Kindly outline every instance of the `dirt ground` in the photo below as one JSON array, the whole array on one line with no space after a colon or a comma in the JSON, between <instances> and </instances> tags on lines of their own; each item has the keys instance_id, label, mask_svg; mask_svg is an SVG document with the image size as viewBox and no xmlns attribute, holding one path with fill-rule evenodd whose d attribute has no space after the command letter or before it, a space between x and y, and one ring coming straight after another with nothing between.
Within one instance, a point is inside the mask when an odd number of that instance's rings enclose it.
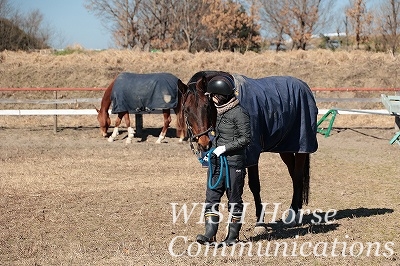
<instances>
[{"instance_id":1,"label":"dirt ground","mask_svg":"<svg viewBox=\"0 0 400 266\"><path fill-rule=\"evenodd\" d=\"M201 205L205 198L206 173L190 150L188 142L178 143L173 125L165 141L159 145L154 143L161 129L161 115L144 115L144 135L137 136L129 146L124 143L125 130L113 144L100 136L95 116L59 116L57 133L53 131L53 117L0 117L0 265L261 265L400 265L400 240L399 236L400 204L400 145L388 143L395 133L393 117L338 115L331 137L318 136L319 150L311 156L311 192L309 205L304 207L312 212L305 214L303 224L293 227L284 226L279 220L289 206L292 191L290 178L278 154L265 153L261 155L260 166L263 202L268 203L266 221L273 220L273 206L277 206L276 223L268 223L268 234L251 242L255 218L252 196L246 185L244 199L248 206L240 238L246 245L242 250L230 248L214 252L194 244L196 235L203 232L205 226L200 223ZM362 87L397 86L398 58L391 58L387 55L360 55L344 52L325 56L300 53L270 55L262 67L259 60L246 63L241 55L237 55L235 67L255 76L268 72L283 73L287 71L306 80L314 87L333 87L358 86ZM80 54L64 58L45 55L3 52L0 57L0 87L103 87L108 84L111 74L123 70L136 70L141 55L111 51L96 61L96 55ZM141 71L148 72L158 69L180 74L185 82L197 70L186 54L174 53L174 59L167 59L162 55L150 55ZM211 63L201 55L195 55L199 68L212 69L230 68L228 55L222 54ZM9 93L1 92L1 98L44 98L46 94ZM186 205L188 213L193 209L190 217L185 221L183 213L177 214ZM312 223L325 215L332 216L328 222ZM223 224L217 236L218 240L224 239L225 229ZM155 57L164 60L164 64L152 62ZM354 93L349 93L348 97L360 97ZM102 95L95 94L82 97L98 97ZM77 97L66 93L63 97ZM16 107L3 105L2 109Z\"/></svg>"},{"instance_id":2,"label":"dirt ground","mask_svg":"<svg viewBox=\"0 0 400 266\"><path fill-rule=\"evenodd\" d=\"M201 216L201 206L197 205L187 222L181 215L173 222L180 207L187 204L189 213L193 204L204 202L206 169L202 168L186 143L180 144L174 136L174 129L169 129L167 139L161 144L155 144L160 128L160 115L145 115L143 141L138 136L129 146L124 143L125 131L113 144L100 137L96 126L60 128L56 134L50 126L18 128L9 127L0 129L1 148L0 159L0 260L2 265L210 265L257 265L261 264L282 265L400 265L399 244L400 178L399 145L388 145L394 132L392 128L381 127L337 128L329 138L318 135L319 149L311 158L311 200L307 208L322 215L332 209L338 211L330 223L311 224L312 215L307 215L304 224L288 229L280 223L269 225L269 234L253 244L253 248L246 247L242 255L238 251L231 255L217 253L216 257L194 244L196 235L203 232L203 225L198 223ZM267 211L273 212L272 203L279 204L277 220L290 205L291 183L285 168L278 155L265 153L261 157L260 164L263 202L269 203ZM244 197L249 206L240 238L245 241L252 236L255 219L251 193L246 186ZM276 243L289 245L287 253L281 248L274 254ZM218 235L219 240L223 240L225 229L223 225ZM307 248L305 254L301 255L299 247L304 244ZM264 253L269 242L271 246L269 257ZM368 252L369 243L380 244ZM338 243L335 251L331 250L335 239ZM256 245L261 245L262 250L258 255ZM272 220L272 214L268 214L267 221ZM174 202L177 206L176 212L172 209Z\"/></svg>"}]
</instances>

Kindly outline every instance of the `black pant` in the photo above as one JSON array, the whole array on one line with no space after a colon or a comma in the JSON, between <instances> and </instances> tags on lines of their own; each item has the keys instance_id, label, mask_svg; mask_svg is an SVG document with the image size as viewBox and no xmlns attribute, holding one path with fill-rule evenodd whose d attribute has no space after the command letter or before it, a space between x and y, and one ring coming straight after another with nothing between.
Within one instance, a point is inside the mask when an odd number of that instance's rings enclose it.
<instances>
[{"instance_id":1,"label":"black pant","mask_svg":"<svg viewBox=\"0 0 400 266\"><path fill-rule=\"evenodd\" d=\"M232 213L237 215L242 213L243 209L243 202L242 197L245 177L246 173L246 169L239 169L229 166L229 176L230 178L229 183L229 188L227 188L226 181L225 169L223 169L223 176L221 181L213 190L209 186L209 176L210 174L208 169L207 180L206 201L205 211L208 212L219 211L218 206L224 193L226 192L228 200L228 206L227 206ZM215 185L219 177L220 171L219 166L213 165L212 181L212 185ZM231 204L235 204L232 211L231 208Z\"/></svg>"}]
</instances>

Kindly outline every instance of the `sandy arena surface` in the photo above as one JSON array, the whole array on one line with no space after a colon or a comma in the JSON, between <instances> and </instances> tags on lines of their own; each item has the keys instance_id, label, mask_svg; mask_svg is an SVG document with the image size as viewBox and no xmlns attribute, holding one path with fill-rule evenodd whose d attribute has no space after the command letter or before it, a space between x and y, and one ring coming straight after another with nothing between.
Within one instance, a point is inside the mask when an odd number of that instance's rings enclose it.
<instances>
[{"instance_id":1,"label":"sandy arena surface","mask_svg":"<svg viewBox=\"0 0 400 266\"><path fill-rule=\"evenodd\" d=\"M338 115L331 137L318 136L319 149L311 158L311 189L310 204L304 207L317 215L306 214L302 225L288 228L280 222L268 224L268 234L251 243L255 219L252 195L246 185L243 199L249 204L240 237L246 244L243 250L227 248L224 253L219 249L215 255L194 243L196 235L203 232L205 226L199 222L201 215L201 204L205 197L206 171L191 152L188 142L178 143L173 123L165 142L154 144L162 126L161 115L144 115L144 136L137 136L131 144L125 145L126 128L115 142L110 143L100 136L95 116L59 116L57 133L53 131L53 117L0 117L0 265L263 265L400 265L400 240L399 236L400 204L400 145L388 143L395 133L393 117ZM228 56L222 52L219 60L211 61L197 54L194 63L187 54L173 53L173 60L163 55L141 55L111 51L103 54L79 54L63 58L46 55L3 52L0 57L1 87L106 87L116 72L124 70L138 71L141 64L146 72L163 70L181 75L185 83L198 68L209 69L236 68L238 72L255 76L265 73L289 73L307 80L313 87L356 86L362 87L397 86L398 59L383 55L356 56L352 53L318 54L291 53L286 55L278 54L267 56L262 66L262 60L245 61L245 56L237 55L234 67L228 61ZM273 203L278 204L277 221L289 206L292 191L290 178L278 154L263 153L260 160L263 202L268 203L267 211L273 212ZM1 93L1 99L37 99L54 97L43 93ZM172 206L180 208L185 205L194 212L186 221ZM331 213L334 209L335 213L329 222L313 223L311 219ZM101 93L78 95L65 93L62 97L101 97ZM217 236L220 241L224 238L225 228L223 224ZM347 97L370 97L350 92ZM2 105L2 109L17 107ZM248 54L250 59L259 55ZM265 218L271 221L272 213ZM321 103L320 108L330 107Z\"/></svg>"}]
</instances>

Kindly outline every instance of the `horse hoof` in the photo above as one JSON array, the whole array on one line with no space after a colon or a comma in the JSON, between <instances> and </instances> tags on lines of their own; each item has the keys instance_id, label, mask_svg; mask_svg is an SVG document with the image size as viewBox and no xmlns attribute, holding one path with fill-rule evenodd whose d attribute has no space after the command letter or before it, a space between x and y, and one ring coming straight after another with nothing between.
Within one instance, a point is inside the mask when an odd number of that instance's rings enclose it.
<instances>
[{"instance_id":1,"label":"horse hoof","mask_svg":"<svg viewBox=\"0 0 400 266\"><path fill-rule=\"evenodd\" d=\"M157 144L161 144L162 142L163 139L164 141L165 137L158 137L158 138L155 143Z\"/></svg>"},{"instance_id":2,"label":"horse hoof","mask_svg":"<svg viewBox=\"0 0 400 266\"><path fill-rule=\"evenodd\" d=\"M131 144L132 143L132 139L128 138L126 141L126 144Z\"/></svg>"},{"instance_id":3,"label":"horse hoof","mask_svg":"<svg viewBox=\"0 0 400 266\"><path fill-rule=\"evenodd\" d=\"M110 137L108 138L108 142L113 142L114 140L114 138Z\"/></svg>"},{"instance_id":4,"label":"horse hoof","mask_svg":"<svg viewBox=\"0 0 400 266\"><path fill-rule=\"evenodd\" d=\"M287 226L292 227L296 226L300 224L300 211L299 211L295 214L294 210L292 209L290 209L288 215L284 221L284 224Z\"/></svg>"}]
</instances>

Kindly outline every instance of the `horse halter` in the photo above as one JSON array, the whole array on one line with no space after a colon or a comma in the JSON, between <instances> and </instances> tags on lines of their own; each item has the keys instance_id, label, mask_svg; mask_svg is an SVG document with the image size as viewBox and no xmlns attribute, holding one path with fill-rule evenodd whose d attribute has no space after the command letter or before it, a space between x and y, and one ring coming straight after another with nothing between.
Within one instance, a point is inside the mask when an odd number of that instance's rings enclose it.
<instances>
[{"instance_id":1,"label":"horse halter","mask_svg":"<svg viewBox=\"0 0 400 266\"><path fill-rule=\"evenodd\" d=\"M187 120L188 119L185 119L189 135L189 139L192 141L197 142L200 137L207 134L211 133L211 135L214 135L214 128L211 126L206 130L197 134L194 134L191 126Z\"/></svg>"},{"instance_id":2,"label":"horse halter","mask_svg":"<svg viewBox=\"0 0 400 266\"><path fill-rule=\"evenodd\" d=\"M189 142L192 152L200 158L201 157L201 153L198 148L196 149L195 150L194 144L195 142L197 146L198 145L198 141L200 137L207 134L211 142L215 135L215 131L213 126L211 126L206 130L197 134L195 134L194 135L193 130L186 117L185 118L185 119L189 136Z\"/></svg>"}]
</instances>

